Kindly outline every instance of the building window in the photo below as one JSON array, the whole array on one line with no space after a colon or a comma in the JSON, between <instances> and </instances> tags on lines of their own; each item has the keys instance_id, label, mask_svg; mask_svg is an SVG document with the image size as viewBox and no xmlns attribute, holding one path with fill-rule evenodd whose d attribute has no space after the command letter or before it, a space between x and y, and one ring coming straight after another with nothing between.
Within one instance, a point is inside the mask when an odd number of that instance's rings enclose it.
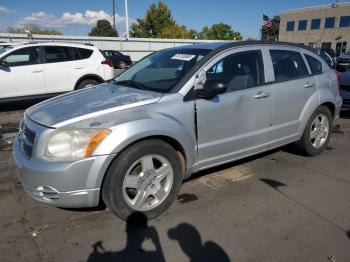
<instances>
[{"instance_id":1,"label":"building window","mask_svg":"<svg viewBox=\"0 0 350 262\"><path fill-rule=\"evenodd\" d=\"M320 27L321 19L312 19L311 24L311 29L315 30L316 29L320 29Z\"/></svg>"},{"instance_id":2,"label":"building window","mask_svg":"<svg viewBox=\"0 0 350 262\"><path fill-rule=\"evenodd\" d=\"M330 49L331 49L332 45L332 43L330 42L323 42L321 45L321 49L327 49L325 50Z\"/></svg>"},{"instance_id":3,"label":"building window","mask_svg":"<svg viewBox=\"0 0 350 262\"><path fill-rule=\"evenodd\" d=\"M307 29L307 20L300 20L298 25L298 29L299 31L303 31Z\"/></svg>"},{"instance_id":4,"label":"building window","mask_svg":"<svg viewBox=\"0 0 350 262\"><path fill-rule=\"evenodd\" d=\"M316 43L310 42L309 45L309 47L316 48Z\"/></svg>"},{"instance_id":5,"label":"building window","mask_svg":"<svg viewBox=\"0 0 350 262\"><path fill-rule=\"evenodd\" d=\"M294 31L295 23L294 21L289 21L288 20L287 25L286 31Z\"/></svg>"},{"instance_id":6,"label":"building window","mask_svg":"<svg viewBox=\"0 0 350 262\"><path fill-rule=\"evenodd\" d=\"M325 29L330 28L334 28L335 24L335 17L329 17L325 19L325 25L324 27Z\"/></svg>"},{"instance_id":7,"label":"building window","mask_svg":"<svg viewBox=\"0 0 350 262\"><path fill-rule=\"evenodd\" d=\"M339 27L350 27L350 16L344 16L340 17L340 20Z\"/></svg>"}]
</instances>

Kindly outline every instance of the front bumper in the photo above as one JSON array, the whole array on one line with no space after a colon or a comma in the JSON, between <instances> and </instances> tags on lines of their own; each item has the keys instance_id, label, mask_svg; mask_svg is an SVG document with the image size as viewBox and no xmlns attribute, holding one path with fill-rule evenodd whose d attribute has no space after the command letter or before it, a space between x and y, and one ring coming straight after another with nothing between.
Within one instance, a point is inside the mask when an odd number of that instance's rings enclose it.
<instances>
[{"instance_id":1,"label":"front bumper","mask_svg":"<svg viewBox=\"0 0 350 262\"><path fill-rule=\"evenodd\" d=\"M59 207L71 208L92 207L99 205L100 193L100 189L104 175L115 155L97 156L74 162L53 162L34 156L28 159L23 152L17 139L16 138L13 147L13 155L17 168L19 178L26 193L32 198L43 203Z\"/></svg>"}]
</instances>

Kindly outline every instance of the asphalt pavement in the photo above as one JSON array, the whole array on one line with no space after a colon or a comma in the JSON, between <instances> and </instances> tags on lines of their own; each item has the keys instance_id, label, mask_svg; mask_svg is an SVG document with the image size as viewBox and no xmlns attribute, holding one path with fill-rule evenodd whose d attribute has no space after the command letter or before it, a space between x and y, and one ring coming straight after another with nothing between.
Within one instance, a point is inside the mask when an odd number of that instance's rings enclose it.
<instances>
[{"instance_id":1,"label":"asphalt pavement","mask_svg":"<svg viewBox=\"0 0 350 262\"><path fill-rule=\"evenodd\" d=\"M0 126L8 128L10 135L0 140L0 261L173 261L298 261L333 262L350 261L350 113L344 113L326 151L318 157L306 157L290 146L275 150L197 174L183 184L179 198L166 213L156 219L148 221L141 215L136 214L125 223L105 209L68 210L51 207L35 202L27 197L18 181L9 142L13 129L20 120L23 110L16 106L8 111L0 113Z\"/></svg>"}]
</instances>

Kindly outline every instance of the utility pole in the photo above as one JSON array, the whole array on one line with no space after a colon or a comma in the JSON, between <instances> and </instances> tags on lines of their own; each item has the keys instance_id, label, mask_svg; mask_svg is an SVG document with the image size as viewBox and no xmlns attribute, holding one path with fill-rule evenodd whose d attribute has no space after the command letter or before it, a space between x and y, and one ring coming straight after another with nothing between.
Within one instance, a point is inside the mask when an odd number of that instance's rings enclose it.
<instances>
[{"instance_id":1,"label":"utility pole","mask_svg":"<svg viewBox=\"0 0 350 262\"><path fill-rule=\"evenodd\" d=\"M128 40L129 36L129 29L128 14L128 0L125 0L125 9L126 25L126 37Z\"/></svg>"},{"instance_id":2,"label":"utility pole","mask_svg":"<svg viewBox=\"0 0 350 262\"><path fill-rule=\"evenodd\" d=\"M116 32L116 28L115 13L115 0L112 0L113 4L113 13L112 11L113 15L113 28Z\"/></svg>"}]
</instances>

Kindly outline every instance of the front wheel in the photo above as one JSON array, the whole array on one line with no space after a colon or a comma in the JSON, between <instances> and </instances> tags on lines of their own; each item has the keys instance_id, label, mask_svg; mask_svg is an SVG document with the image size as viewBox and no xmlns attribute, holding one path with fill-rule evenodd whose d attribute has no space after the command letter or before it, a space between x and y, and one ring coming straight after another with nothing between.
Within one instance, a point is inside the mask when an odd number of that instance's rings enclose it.
<instances>
[{"instance_id":1,"label":"front wheel","mask_svg":"<svg viewBox=\"0 0 350 262\"><path fill-rule=\"evenodd\" d=\"M324 106L320 106L313 114L309 120L307 124L302 137L300 141L297 142L297 144L306 154L310 156L314 156L319 154L324 151L328 144L331 136L332 128L332 115L329 109Z\"/></svg>"},{"instance_id":2,"label":"front wheel","mask_svg":"<svg viewBox=\"0 0 350 262\"><path fill-rule=\"evenodd\" d=\"M159 140L148 140L133 145L124 151L112 164L107 174L103 187L102 192L105 203L116 215L125 220L134 212L143 212L149 219L161 215L173 203L179 191L182 181L183 174L182 173L181 161L176 151L168 144Z\"/></svg>"}]
</instances>

